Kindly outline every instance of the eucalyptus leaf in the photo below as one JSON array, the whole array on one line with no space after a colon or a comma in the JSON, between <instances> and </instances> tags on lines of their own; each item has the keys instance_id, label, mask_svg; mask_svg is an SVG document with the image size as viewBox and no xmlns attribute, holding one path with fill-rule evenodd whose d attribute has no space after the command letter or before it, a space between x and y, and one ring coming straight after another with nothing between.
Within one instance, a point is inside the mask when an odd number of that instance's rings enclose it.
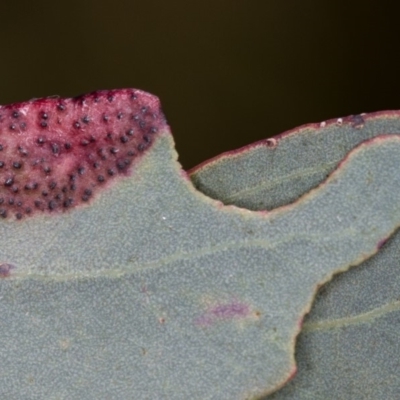
<instances>
[{"instance_id":1,"label":"eucalyptus leaf","mask_svg":"<svg viewBox=\"0 0 400 400\"><path fill-rule=\"evenodd\" d=\"M400 257L400 236L397 232L380 250L375 256L348 272L337 276L318 291L312 310L305 320L296 345L297 375L288 385L268 398L279 399L396 399L400 391L400 323L400 278L398 261ZM225 202L256 210L270 209L293 202L301 195L319 184L336 167L343 156L362 141L384 133L400 134L400 120L398 112L384 112L367 115L349 117L301 127L282 135L216 158L193 170L191 177L196 186L209 195Z\"/></svg>"}]
</instances>

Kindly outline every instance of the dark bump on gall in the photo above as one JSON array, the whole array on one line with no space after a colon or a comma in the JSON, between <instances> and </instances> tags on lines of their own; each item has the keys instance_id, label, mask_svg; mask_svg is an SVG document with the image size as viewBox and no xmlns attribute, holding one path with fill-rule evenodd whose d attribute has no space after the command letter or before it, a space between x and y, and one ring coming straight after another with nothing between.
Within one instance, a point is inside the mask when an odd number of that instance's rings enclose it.
<instances>
[{"instance_id":1,"label":"dark bump on gall","mask_svg":"<svg viewBox=\"0 0 400 400\"><path fill-rule=\"evenodd\" d=\"M98 175L97 179L100 183L105 181L105 179L103 175Z\"/></svg>"},{"instance_id":2,"label":"dark bump on gall","mask_svg":"<svg viewBox=\"0 0 400 400\"><path fill-rule=\"evenodd\" d=\"M5 164L4 163L3 161L0 161L0 168L3 168Z\"/></svg>"},{"instance_id":3,"label":"dark bump on gall","mask_svg":"<svg viewBox=\"0 0 400 400\"><path fill-rule=\"evenodd\" d=\"M128 138L125 136L121 136L120 139L121 143L127 143L128 142Z\"/></svg>"},{"instance_id":4,"label":"dark bump on gall","mask_svg":"<svg viewBox=\"0 0 400 400\"><path fill-rule=\"evenodd\" d=\"M40 125L42 128L46 128L48 125L49 124L45 121L41 121L40 124Z\"/></svg>"},{"instance_id":5,"label":"dark bump on gall","mask_svg":"<svg viewBox=\"0 0 400 400\"><path fill-rule=\"evenodd\" d=\"M23 205L22 201L18 201L16 205L19 207L22 207L22 203Z\"/></svg>"},{"instance_id":6,"label":"dark bump on gall","mask_svg":"<svg viewBox=\"0 0 400 400\"><path fill-rule=\"evenodd\" d=\"M107 96L107 100L110 102L112 102L114 99L114 95L111 94Z\"/></svg>"},{"instance_id":7,"label":"dark bump on gall","mask_svg":"<svg viewBox=\"0 0 400 400\"><path fill-rule=\"evenodd\" d=\"M32 210L30 207L26 207L28 208L25 208L25 211L28 215L29 214L33 211Z\"/></svg>"},{"instance_id":8,"label":"dark bump on gall","mask_svg":"<svg viewBox=\"0 0 400 400\"><path fill-rule=\"evenodd\" d=\"M15 215L18 220L22 219L22 214L20 213L16 213Z\"/></svg>"},{"instance_id":9,"label":"dark bump on gall","mask_svg":"<svg viewBox=\"0 0 400 400\"><path fill-rule=\"evenodd\" d=\"M37 143L40 145L43 145L45 142L46 141L44 137L40 137L37 139Z\"/></svg>"},{"instance_id":10,"label":"dark bump on gall","mask_svg":"<svg viewBox=\"0 0 400 400\"><path fill-rule=\"evenodd\" d=\"M64 148L68 150L71 149L72 146L71 143L68 142L64 144Z\"/></svg>"},{"instance_id":11,"label":"dark bump on gall","mask_svg":"<svg viewBox=\"0 0 400 400\"><path fill-rule=\"evenodd\" d=\"M24 156L28 156L28 151L21 146L18 146L18 150L21 155Z\"/></svg>"},{"instance_id":12,"label":"dark bump on gall","mask_svg":"<svg viewBox=\"0 0 400 400\"><path fill-rule=\"evenodd\" d=\"M74 128L79 129L81 125L80 124L78 121L75 121L73 124Z\"/></svg>"},{"instance_id":13,"label":"dark bump on gall","mask_svg":"<svg viewBox=\"0 0 400 400\"><path fill-rule=\"evenodd\" d=\"M10 204L8 205L13 205L14 203L14 199L13 198L9 198L8 203Z\"/></svg>"},{"instance_id":14,"label":"dark bump on gall","mask_svg":"<svg viewBox=\"0 0 400 400\"><path fill-rule=\"evenodd\" d=\"M85 172L85 168L83 167L79 167L78 169L78 173L81 175L83 175Z\"/></svg>"},{"instance_id":15,"label":"dark bump on gall","mask_svg":"<svg viewBox=\"0 0 400 400\"><path fill-rule=\"evenodd\" d=\"M63 103L59 103L58 105L57 103L57 109L60 111L64 111L65 109L65 105Z\"/></svg>"},{"instance_id":16,"label":"dark bump on gall","mask_svg":"<svg viewBox=\"0 0 400 400\"><path fill-rule=\"evenodd\" d=\"M146 122L142 120L142 121L139 122L139 125L141 129L144 129L146 125Z\"/></svg>"},{"instance_id":17,"label":"dark bump on gall","mask_svg":"<svg viewBox=\"0 0 400 400\"><path fill-rule=\"evenodd\" d=\"M114 170L110 168L110 169L107 170L108 175L112 176L116 173L115 172Z\"/></svg>"},{"instance_id":18,"label":"dark bump on gall","mask_svg":"<svg viewBox=\"0 0 400 400\"><path fill-rule=\"evenodd\" d=\"M48 203L48 207L50 210L54 210L57 206L57 202L54 200L50 200Z\"/></svg>"},{"instance_id":19,"label":"dark bump on gall","mask_svg":"<svg viewBox=\"0 0 400 400\"><path fill-rule=\"evenodd\" d=\"M21 122L20 124L20 128L23 130L27 129L26 128L26 123L25 122Z\"/></svg>"},{"instance_id":20,"label":"dark bump on gall","mask_svg":"<svg viewBox=\"0 0 400 400\"><path fill-rule=\"evenodd\" d=\"M2 218L6 218L7 216L7 211L5 209L1 208L0 209L0 215Z\"/></svg>"},{"instance_id":21,"label":"dark bump on gall","mask_svg":"<svg viewBox=\"0 0 400 400\"><path fill-rule=\"evenodd\" d=\"M119 150L117 148L113 147L110 149L110 153L113 154L117 154Z\"/></svg>"},{"instance_id":22,"label":"dark bump on gall","mask_svg":"<svg viewBox=\"0 0 400 400\"><path fill-rule=\"evenodd\" d=\"M0 151L4 150L3 149L3 145L0 144Z\"/></svg>"},{"instance_id":23,"label":"dark bump on gall","mask_svg":"<svg viewBox=\"0 0 400 400\"><path fill-rule=\"evenodd\" d=\"M152 127L150 130L150 133L154 134L157 133L157 128L156 127Z\"/></svg>"},{"instance_id":24,"label":"dark bump on gall","mask_svg":"<svg viewBox=\"0 0 400 400\"><path fill-rule=\"evenodd\" d=\"M131 150L130 149L127 153L127 156L132 157L136 154Z\"/></svg>"},{"instance_id":25,"label":"dark bump on gall","mask_svg":"<svg viewBox=\"0 0 400 400\"><path fill-rule=\"evenodd\" d=\"M122 171L129 165L130 161L126 159L120 159L122 160L118 160L116 164L118 170Z\"/></svg>"},{"instance_id":26,"label":"dark bump on gall","mask_svg":"<svg viewBox=\"0 0 400 400\"><path fill-rule=\"evenodd\" d=\"M41 118L46 119L48 119L48 114L46 112L42 112L41 114Z\"/></svg>"},{"instance_id":27,"label":"dark bump on gall","mask_svg":"<svg viewBox=\"0 0 400 400\"><path fill-rule=\"evenodd\" d=\"M89 145L90 141L86 139L82 139L80 143L82 146L86 146Z\"/></svg>"},{"instance_id":28,"label":"dark bump on gall","mask_svg":"<svg viewBox=\"0 0 400 400\"><path fill-rule=\"evenodd\" d=\"M93 166L96 170L97 169L101 166L100 165L98 162L94 162L96 163L93 163Z\"/></svg>"},{"instance_id":29,"label":"dark bump on gall","mask_svg":"<svg viewBox=\"0 0 400 400\"><path fill-rule=\"evenodd\" d=\"M9 126L10 131L11 129L13 132L16 128L16 125L12 124Z\"/></svg>"},{"instance_id":30,"label":"dark bump on gall","mask_svg":"<svg viewBox=\"0 0 400 400\"><path fill-rule=\"evenodd\" d=\"M42 196L47 197L48 196L48 192L44 190L43 192L42 190Z\"/></svg>"},{"instance_id":31,"label":"dark bump on gall","mask_svg":"<svg viewBox=\"0 0 400 400\"><path fill-rule=\"evenodd\" d=\"M74 199L70 198L68 199L63 202L63 206L66 208L70 207L72 205L73 201L73 200Z\"/></svg>"},{"instance_id":32,"label":"dark bump on gall","mask_svg":"<svg viewBox=\"0 0 400 400\"><path fill-rule=\"evenodd\" d=\"M18 161L16 161L12 163L13 167L13 168L18 169L20 169L22 167L22 163Z\"/></svg>"},{"instance_id":33,"label":"dark bump on gall","mask_svg":"<svg viewBox=\"0 0 400 400\"><path fill-rule=\"evenodd\" d=\"M125 133L129 136L133 136L134 134L134 130L132 129L130 129Z\"/></svg>"},{"instance_id":34,"label":"dark bump on gall","mask_svg":"<svg viewBox=\"0 0 400 400\"><path fill-rule=\"evenodd\" d=\"M143 144L139 144L137 147L137 149L141 152L145 150L145 145Z\"/></svg>"},{"instance_id":35,"label":"dark bump on gall","mask_svg":"<svg viewBox=\"0 0 400 400\"><path fill-rule=\"evenodd\" d=\"M57 185L57 183L53 181L48 185L48 186L50 190L53 190Z\"/></svg>"},{"instance_id":36,"label":"dark bump on gall","mask_svg":"<svg viewBox=\"0 0 400 400\"><path fill-rule=\"evenodd\" d=\"M49 166L45 166L43 169L43 170L46 174L50 174L51 172L51 168Z\"/></svg>"},{"instance_id":37,"label":"dark bump on gall","mask_svg":"<svg viewBox=\"0 0 400 400\"><path fill-rule=\"evenodd\" d=\"M14 181L15 180L11 177L10 177L6 179L4 183L5 186L9 187L13 185Z\"/></svg>"},{"instance_id":38,"label":"dark bump on gall","mask_svg":"<svg viewBox=\"0 0 400 400\"><path fill-rule=\"evenodd\" d=\"M3 204L4 200L4 198L0 198L0 204Z\"/></svg>"},{"instance_id":39,"label":"dark bump on gall","mask_svg":"<svg viewBox=\"0 0 400 400\"><path fill-rule=\"evenodd\" d=\"M18 111L13 111L12 116L14 118L19 118L20 115Z\"/></svg>"},{"instance_id":40,"label":"dark bump on gall","mask_svg":"<svg viewBox=\"0 0 400 400\"><path fill-rule=\"evenodd\" d=\"M147 107L143 106L141 109L141 111L143 114L147 112Z\"/></svg>"},{"instance_id":41,"label":"dark bump on gall","mask_svg":"<svg viewBox=\"0 0 400 400\"><path fill-rule=\"evenodd\" d=\"M110 117L104 114L102 117L103 122L108 122L109 118Z\"/></svg>"},{"instance_id":42,"label":"dark bump on gall","mask_svg":"<svg viewBox=\"0 0 400 400\"><path fill-rule=\"evenodd\" d=\"M38 208L40 208L42 204L43 203L39 200L35 200L34 203L34 205Z\"/></svg>"},{"instance_id":43,"label":"dark bump on gall","mask_svg":"<svg viewBox=\"0 0 400 400\"><path fill-rule=\"evenodd\" d=\"M71 184L70 186L70 190L75 191L76 189L76 185L75 184Z\"/></svg>"},{"instance_id":44,"label":"dark bump on gall","mask_svg":"<svg viewBox=\"0 0 400 400\"><path fill-rule=\"evenodd\" d=\"M54 143L51 144L52 153L56 155L59 154L59 149L60 151L58 144Z\"/></svg>"},{"instance_id":45,"label":"dark bump on gall","mask_svg":"<svg viewBox=\"0 0 400 400\"><path fill-rule=\"evenodd\" d=\"M86 115L81 119L83 123L88 124L90 121L89 117Z\"/></svg>"},{"instance_id":46,"label":"dark bump on gall","mask_svg":"<svg viewBox=\"0 0 400 400\"><path fill-rule=\"evenodd\" d=\"M147 135L145 135L144 134L143 139L147 144L151 142L151 137Z\"/></svg>"},{"instance_id":47,"label":"dark bump on gall","mask_svg":"<svg viewBox=\"0 0 400 400\"><path fill-rule=\"evenodd\" d=\"M117 115L117 119L120 120L123 118L123 113L121 112L120 111Z\"/></svg>"}]
</instances>

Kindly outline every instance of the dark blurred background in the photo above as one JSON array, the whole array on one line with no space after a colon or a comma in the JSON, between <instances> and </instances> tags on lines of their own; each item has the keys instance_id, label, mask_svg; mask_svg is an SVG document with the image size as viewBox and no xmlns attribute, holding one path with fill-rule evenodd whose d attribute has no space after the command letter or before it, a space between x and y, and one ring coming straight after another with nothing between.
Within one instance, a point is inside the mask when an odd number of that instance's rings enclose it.
<instances>
[{"instance_id":1,"label":"dark blurred background","mask_svg":"<svg viewBox=\"0 0 400 400\"><path fill-rule=\"evenodd\" d=\"M62 1L20 0L15 2L3 1L0 6L0 39L1 45L0 72L0 105L50 95L72 96L99 89L130 87L143 89L159 96L173 131L182 164L187 169L215 155L282 132L302 124L353 114L389 109L400 109L400 35L398 10L389 1L291 0L203 0L199 1L177 0L76 0Z\"/></svg>"}]
</instances>

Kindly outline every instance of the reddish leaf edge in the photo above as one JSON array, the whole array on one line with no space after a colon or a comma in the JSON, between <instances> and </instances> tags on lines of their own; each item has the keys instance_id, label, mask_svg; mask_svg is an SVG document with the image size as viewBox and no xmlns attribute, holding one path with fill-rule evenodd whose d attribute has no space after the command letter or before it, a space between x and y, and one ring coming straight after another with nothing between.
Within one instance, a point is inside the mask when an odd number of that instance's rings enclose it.
<instances>
[{"instance_id":1,"label":"reddish leaf edge","mask_svg":"<svg viewBox=\"0 0 400 400\"><path fill-rule=\"evenodd\" d=\"M289 137L300 134L307 130L308 131L316 132L332 126L342 126L349 125L357 129L361 129L366 122L381 118L400 118L400 110L386 110L369 113L364 113L351 115L344 117L334 118L321 122L309 123L304 124L265 139L262 139L236 149L226 151L208 159L193 167L187 170L186 173L190 176L203 169L207 169L212 166L222 161L227 158L231 158L243 155L248 152L256 148L263 147L272 149L278 146L280 141Z\"/></svg>"}]
</instances>

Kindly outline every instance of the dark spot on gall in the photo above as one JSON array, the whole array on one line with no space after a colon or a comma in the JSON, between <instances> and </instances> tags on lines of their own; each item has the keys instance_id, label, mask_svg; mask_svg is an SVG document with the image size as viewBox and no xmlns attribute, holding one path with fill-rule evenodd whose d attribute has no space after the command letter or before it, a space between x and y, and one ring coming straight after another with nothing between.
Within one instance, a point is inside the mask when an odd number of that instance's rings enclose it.
<instances>
[{"instance_id":1,"label":"dark spot on gall","mask_svg":"<svg viewBox=\"0 0 400 400\"><path fill-rule=\"evenodd\" d=\"M79 129L81 125L80 124L78 121L75 121L73 124L74 128Z\"/></svg>"},{"instance_id":2,"label":"dark spot on gall","mask_svg":"<svg viewBox=\"0 0 400 400\"><path fill-rule=\"evenodd\" d=\"M40 145L43 145L45 142L46 141L44 137L40 137L37 139L37 143Z\"/></svg>"},{"instance_id":3,"label":"dark spot on gall","mask_svg":"<svg viewBox=\"0 0 400 400\"><path fill-rule=\"evenodd\" d=\"M7 216L7 211L5 209L1 208L0 209L0 215L2 218L6 218Z\"/></svg>"},{"instance_id":4,"label":"dark spot on gall","mask_svg":"<svg viewBox=\"0 0 400 400\"><path fill-rule=\"evenodd\" d=\"M78 169L78 173L81 175L83 175L85 172L85 168L83 167L79 167Z\"/></svg>"},{"instance_id":5,"label":"dark spot on gall","mask_svg":"<svg viewBox=\"0 0 400 400\"><path fill-rule=\"evenodd\" d=\"M153 134L157 133L157 128L156 127L152 127L150 130L150 133L154 133Z\"/></svg>"},{"instance_id":6,"label":"dark spot on gall","mask_svg":"<svg viewBox=\"0 0 400 400\"><path fill-rule=\"evenodd\" d=\"M129 129L126 133L127 135L132 136L134 135L134 130L133 129Z\"/></svg>"},{"instance_id":7,"label":"dark spot on gall","mask_svg":"<svg viewBox=\"0 0 400 400\"><path fill-rule=\"evenodd\" d=\"M89 117L86 115L81 119L83 123L88 124L90 121Z\"/></svg>"},{"instance_id":8,"label":"dark spot on gall","mask_svg":"<svg viewBox=\"0 0 400 400\"><path fill-rule=\"evenodd\" d=\"M46 174L50 174L51 172L51 168L49 166L45 166L43 169L43 170Z\"/></svg>"},{"instance_id":9,"label":"dark spot on gall","mask_svg":"<svg viewBox=\"0 0 400 400\"><path fill-rule=\"evenodd\" d=\"M65 105L61 103L60 102L57 106L57 109L60 111L64 111L65 109Z\"/></svg>"},{"instance_id":10,"label":"dark spot on gall","mask_svg":"<svg viewBox=\"0 0 400 400\"><path fill-rule=\"evenodd\" d=\"M22 219L22 214L20 213L16 213L15 215L18 220Z\"/></svg>"},{"instance_id":11,"label":"dark spot on gall","mask_svg":"<svg viewBox=\"0 0 400 400\"><path fill-rule=\"evenodd\" d=\"M128 142L128 138L125 136L121 136L120 139L121 143L127 143Z\"/></svg>"},{"instance_id":12,"label":"dark spot on gall","mask_svg":"<svg viewBox=\"0 0 400 400\"><path fill-rule=\"evenodd\" d=\"M57 183L53 181L48 185L48 186L50 190L53 190L57 185Z\"/></svg>"},{"instance_id":13,"label":"dark spot on gall","mask_svg":"<svg viewBox=\"0 0 400 400\"><path fill-rule=\"evenodd\" d=\"M42 128L46 128L48 125L46 121L41 121L40 125Z\"/></svg>"},{"instance_id":14,"label":"dark spot on gall","mask_svg":"<svg viewBox=\"0 0 400 400\"><path fill-rule=\"evenodd\" d=\"M119 150L117 148L113 147L110 149L110 153L113 154L117 154Z\"/></svg>"},{"instance_id":15,"label":"dark spot on gall","mask_svg":"<svg viewBox=\"0 0 400 400\"><path fill-rule=\"evenodd\" d=\"M38 185L38 183L34 182L30 182L32 183L27 183L24 188L27 190L33 190L37 189Z\"/></svg>"},{"instance_id":16,"label":"dark spot on gall","mask_svg":"<svg viewBox=\"0 0 400 400\"><path fill-rule=\"evenodd\" d=\"M42 112L41 114L41 118L46 119L48 119L48 114L46 112Z\"/></svg>"},{"instance_id":17,"label":"dark spot on gall","mask_svg":"<svg viewBox=\"0 0 400 400\"><path fill-rule=\"evenodd\" d=\"M143 139L146 143L150 143L151 141L151 137L147 135L145 135L144 134Z\"/></svg>"},{"instance_id":18,"label":"dark spot on gall","mask_svg":"<svg viewBox=\"0 0 400 400\"><path fill-rule=\"evenodd\" d=\"M47 197L48 195L48 191L44 190L43 192L42 190L42 196Z\"/></svg>"},{"instance_id":19,"label":"dark spot on gall","mask_svg":"<svg viewBox=\"0 0 400 400\"><path fill-rule=\"evenodd\" d=\"M121 112L120 111L117 115L118 120L121 120L123 117L123 113Z\"/></svg>"},{"instance_id":20,"label":"dark spot on gall","mask_svg":"<svg viewBox=\"0 0 400 400\"><path fill-rule=\"evenodd\" d=\"M18 161L16 161L12 163L13 167L13 168L18 169L20 169L22 167L22 163Z\"/></svg>"},{"instance_id":21,"label":"dark spot on gall","mask_svg":"<svg viewBox=\"0 0 400 400\"><path fill-rule=\"evenodd\" d=\"M121 159L123 160L118 160L116 164L118 169L118 170L122 171L123 170L129 165L130 161L126 159Z\"/></svg>"},{"instance_id":22,"label":"dark spot on gall","mask_svg":"<svg viewBox=\"0 0 400 400\"><path fill-rule=\"evenodd\" d=\"M20 115L18 111L14 111L12 114L13 119L14 118L18 118Z\"/></svg>"},{"instance_id":23,"label":"dark spot on gall","mask_svg":"<svg viewBox=\"0 0 400 400\"><path fill-rule=\"evenodd\" d=\"M52 143L51 146L52 153L56 155L59 154L59 145L55 143Z\"/></svg>"},{"instance_id":24,"label":"dark spot on gall","mask_svg":"<svg viewBox=\"0 0 400 400\"><path fill-rule=\"evenodd\" d=\"M103 175L98 175L97 179L99 183L100 182L104 182L105 180L105 179Z\"/></svg>"},{"instance_id":25,"label":"dark spot on gall","mask_svg":"<svg viewBox=\"0 0 400 400\"><path fill-rule=\"evenodd\" d=\"M33 211L32 210L30 207L27 207L25 210L26 213L29 214Z\"/></svg>"},{"instance_id":26,"label":"dark spot on gall","mask_svg":"<svg viewBox=\"0 0 400 400\"><path fill-rule=\"evenodd\" d=\"M116 172L112 169L108 169L107 171L108 175L113 176L115 173Z\"/></svg>"},{"instance_id":27,"label":"dark spot on gall","mask_svg":"<svg viewBox=\"0 0 400 400\"><path fill-rule=\"evenodd\" d=\"M0 168L3 168L5 164L4 163L3 161L0 161Z\"/></svg>"},{"instance_id":28,"label":"dark spot on gall","mask_svg":"<svg viewBox=\"0 0 400 400\"><path fill-rule=\"evenodd\" d=\"M3 145L0 144L0 151L4 150L3 149Z\"/></svg>"},{"instance_id":29,"label":"dark spot on gall","mask_svg":"<svg viewBox=\"0 0 400 400\"><path fill-rule=\"evenodd\" d=\"M72 205L73 201L73 200L74 199L70 198L68 199L63 202L63 206L66 208L70 207Z\"/></svg>"},{"instance_id":30,"label":"dark spot on gall","mask_svg":"<svg viewBox=\"0 0 400 400\"><path fill-rule=\"evenodd\" d=\"M90 141L86 139L82 139L80 143L82 146L87 146L90 142Z\"/></svg>"},{"instance_id":31,"label":"dark spot on gall","mask_svg":"<svg viewBox=\"0 0 400 400\"><path fill-rule=\"evenodd\" d=\"M65 149L69 150L69 148L70 150L72 146L71 143L68 142L64 144Z\"/></svg>"},{"instance_id":32,"label":"dark spot on gall","mask_svg":"<svg viewBox=\"0 0 400 400\"><path fill-rule=\"evenodd\" d=\"M57 202L53 200L52 200L48 202L48 207L50 210L54 210L57 206Z\"/></svg>"},{"instance_id":33,"label":"dark spot on gall","mask_svg":"<svg viewBox=\"0 0 400 400\"><path fill-rule=\"evenodd\" d=\"M111 94L107 96L107 100L110 102L112 102L114 100L114 96Z\"/></svg>"},{"instance_id":34,"label":"dark spot on gall","mask_svg":"<svg viewBox=\"0 0 400 400\"><path fill-rule=\"evenodd\" d=\"M17 127L13 124L9 126L10 131L11 130L15 130L16 128Z\"/></svg>"},{"instance_id":35,"label":"dark spot on gall","mask_svg":"<svg viewBox=\"0 0 400 400\"><path fill-rule=\"evenodd\" d=\"M143 129L145 128L146 124L146 122L144 121L140 121L139 124L140 128Z\"/></svg>"},{"instance_id":36,"label":"dark spot on gall","mask_svg":"<svg viewBox=\"0 0 400 400\"><path fill-rule=\"evenodd\" d=\"M102 118L103 122L108 122L109 118L109 116L105 115L104 114Z\"/></svg>"},{"instance_id":37,"label":"dark spot on gall","mask_svg":"<svg viewBox=\"0 0 400 400\"><path fill-rule=\"evenodd\" d=\"M15 180L11 177L10 177L6 179L4 183L4 185L8 187L13 185L14 181Z\"/></svg>"}]
</instances>

